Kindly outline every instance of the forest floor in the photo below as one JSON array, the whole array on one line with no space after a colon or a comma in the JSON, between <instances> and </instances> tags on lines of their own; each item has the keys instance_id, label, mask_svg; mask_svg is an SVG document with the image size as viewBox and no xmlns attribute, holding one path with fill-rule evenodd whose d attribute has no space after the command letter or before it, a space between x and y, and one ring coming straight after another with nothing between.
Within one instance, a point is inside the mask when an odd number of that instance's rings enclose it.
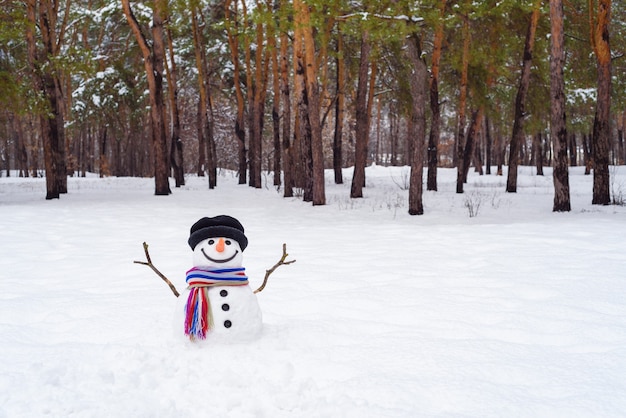
<instances>
[{"instance_id":1,"label":"forest floor","mask_svg":"<svg viewBox=\"0 0 626 418\"><path fill-rule=\"evenodd\" d=\"M170 196L153 196L153 179L88 177L68 179L69 194L46 202L44 179L0 177L0 417L333 417L624 417L626 399L626 205L591 206L592 179L579 166L570 170L572 212L554 214L551 170L538 177L532 167L520 167L517 194L505 193L506 177L470 173L465 194L455 194L456 170L439 169L439 192L424 192L424 216L407 215L408 167L368 167L363 199L349 199L351 169L345 170L345 185L332 184L332 173L327 171L327 205L314 207L296 198L285 199L266 176L261 190L237 184L234 172L221 171L216 189L208 191L207 180L193 176ZM261 337L248 343L186 342L180 324L174 321L179 304L166 285L147 267L132 263L144 259L142 243L147 241L154 264L182 291L185 271L191 267L191 252L187 244L190 225L200 218L222 214L234 216L243 223L250 243L243 258L253 289L259 286L266 270L280 258L283 242L294 264L278 268L258 297L265 325ZM612 168L612 193L617 200L626 196L626 166Z\"/></svg>"}]
</instances>

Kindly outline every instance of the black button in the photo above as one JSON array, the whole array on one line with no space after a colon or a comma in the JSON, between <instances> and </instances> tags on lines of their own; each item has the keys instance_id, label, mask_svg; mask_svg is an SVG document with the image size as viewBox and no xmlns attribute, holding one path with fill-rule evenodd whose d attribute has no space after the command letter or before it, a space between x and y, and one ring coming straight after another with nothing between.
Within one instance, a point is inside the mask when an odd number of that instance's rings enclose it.
<instances>
[{"instance_id":1,"label":"black button","mask_svg":"<svg viewBox=\"0 0 626 418\"><path fill-rule=\"evenodd\" d=\"M220 292L220 296L225 297L228 295L228 291L226 290L221 290Z\"/></svg>"},{"instance_id":2,"label":"black button","mask_svg":"<svg viewBox=\"0 0 626 418\"><path fill-rule=\"evenodd\" d=\"M228 304L223 304L222 306L222 310L224 311L228 311L230 308Z\"/></svg>"},{"instance_id":3,"label":"black button","mask_svg":"<svg viewBox=\"0 0 626 418\"><path fill-rule=\"evenodd\" d=\"M232 322L230 320L226 320L225 322L224 320L224 327L226 328L230 328L232 326Z\"/></svg>"}]
</instances>

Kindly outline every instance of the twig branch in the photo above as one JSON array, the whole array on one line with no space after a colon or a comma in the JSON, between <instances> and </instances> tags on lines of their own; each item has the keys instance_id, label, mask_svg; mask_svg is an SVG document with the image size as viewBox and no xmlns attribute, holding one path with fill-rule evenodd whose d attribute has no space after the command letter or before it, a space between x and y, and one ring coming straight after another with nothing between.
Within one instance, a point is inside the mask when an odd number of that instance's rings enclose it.
<instances>
[{"instance_id":1,"label":"twig branch","mask_svg":"<svg viewBox=\"0 0 626 418\"><path fill-rule=\"evenodd\" d=\"M176 297L181 296L171 281L156 268L153 264L150 257L148 250L148 244L144 241L143 246L146 257L147 262L139 261L134 261L134 263L139 264L145 265L151 268L160 278L166 282Z\"/></svg>"},{"instance_id":2,"label":"twig branch","mask_svg":"<svg viewBox=\"0 0 626 418\"><path fill-rule=\"evenodd\" d=\"M282 256L278 262L274 266L268 270L266 272L262 285L256 290L253 292L256 293L261 292L265 287L267 283L269 277L279 266L284 265L288 265L294 263L296 260L285 261L289 254L286 251L286 245L284 242L283 247L283 252Z\"/></svg>"}]
</instances>

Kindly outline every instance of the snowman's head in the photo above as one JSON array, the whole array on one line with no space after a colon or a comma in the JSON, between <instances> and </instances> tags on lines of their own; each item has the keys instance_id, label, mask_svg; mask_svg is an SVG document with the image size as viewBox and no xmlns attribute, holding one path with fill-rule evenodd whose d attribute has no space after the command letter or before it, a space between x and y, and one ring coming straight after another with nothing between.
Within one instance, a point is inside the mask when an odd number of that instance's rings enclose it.
<instances>
[{"instance_id":1,"label":"snowman's head","mask_svg":"<svg viewBox=\"0 0 626 418\"><path fill-rule=\"evenodd\" d=\"M242 250L238 242L233 239L226 237L220 237L216 238L208 238L198 243L193 250L193 265L197 267L227 268L236 267L241 267L243 257Z\"/></svg>"},{"instance_id":2,"label":"snowman's head","mask_svg":"<svg viewBox=\"0 0 626 418\"><path fill-rule=\"evenodd\" d=\"M242 263L242 254L248 243L248 241L244 233L244 229L240 222L236 219L227 215L220 215L211 218L205 217L196 222L191 228L188 242L193 251L193 260L194 266L224 267L239 267Z\"/></svg>"}]
</instances>

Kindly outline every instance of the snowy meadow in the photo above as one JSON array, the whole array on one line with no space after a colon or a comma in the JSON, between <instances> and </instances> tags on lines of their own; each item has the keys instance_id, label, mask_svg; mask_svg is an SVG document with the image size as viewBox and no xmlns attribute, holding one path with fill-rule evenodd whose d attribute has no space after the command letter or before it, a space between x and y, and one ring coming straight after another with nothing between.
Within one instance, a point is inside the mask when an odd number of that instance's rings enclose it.
<instances>
[{"instance_id":1,"label":"snowy meadow","mask_svg":"<svg viewBox=\"0 0 626 418\"><path fill-rule=\"evenodd\" d=\"M344 185L335 185L327 172L327 206L314 207L297 198L286 199L273 186L269 174L262 189L240 186L233 172L221 172L216 190L208 190L206 178L187 177L187 185L166 197L153 196L153 179L121 178L69 178L69 193L58 200L46 201L44 179L0 177L0 417L482 417L626 417L626 205L591 206L592 178L580 167L570 168L572 212L554 214L551 169L538 177L532 167L520 167L517 194L504 193L507 177L470 175L463 195L455 193L456 170L439 169L439 192L424 192L424 216L407 215L408 167L370 167L366 170L367 182L364 199L349 199L351 169L344 172ZM145 259L142 244L147 241L153 263L182 291L186 272L191 266L191 251L187 243L190 228L201 216L232 215L243 223L249 242L243 260L253 288L259 287L265 273L281 256L283 242L294 264L277 268L258 297L264 324L261 337L248 343L191 343L184 338L181 324L173 320L181 304L164 282L148 268L132 262ZM626 166L612 168L612 196L624 203L626 196Z\"/></svg>"}]
</instances>

